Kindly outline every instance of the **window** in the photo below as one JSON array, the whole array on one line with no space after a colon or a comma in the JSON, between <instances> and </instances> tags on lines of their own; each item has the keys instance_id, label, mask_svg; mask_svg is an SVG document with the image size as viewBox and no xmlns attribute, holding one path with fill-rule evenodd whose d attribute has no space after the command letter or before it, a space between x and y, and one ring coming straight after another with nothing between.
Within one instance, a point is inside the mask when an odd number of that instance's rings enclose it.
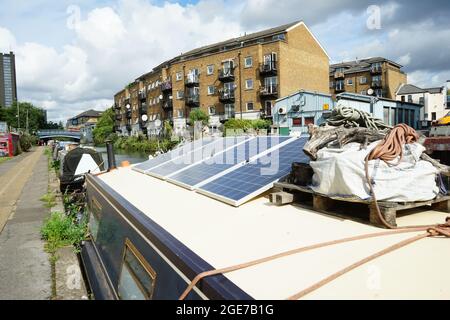
<instances>
[{"instance_id":1,"label":"window","mask_svg":"<svg viewBox=\"0 0 450 320\"><path fill-rule=\"evenodd\" d=\"M225 104L224 106L225 116L227 119L234 118L235 114L235 111L234 104Z\"/></svg>"},{"instance_id":2,"label":"window","mask_svg":"<svg viewBox=\"0 0 450 320\"><path fill-rule=\"evenodd\" d=\"M401 96L401 101L404 102L405 102L405 96Z\"/></svg>"},{"instance_id":3,"label":"window","mask_svg":"<svg viewBox=\"0 0 450 320\"><path fill-rule=\"evenodd\" d=\"M344 80L340 80L336 81L336 90L341 91L343 91L345 89L345 85Z\"/></svg>"},{"instance_id":4,"label":"window","mask_svg":"<svg viewBox=\"0 0 450 320\"><path fill-rule=\"evenodd\" d=\"M329 88L331 89L334 88L334 82L332 81L331 80Z\"/></svg>"},{"instance_id":5,"label":"window","mask_svg":"<svg viewBox=\"0 0 450 320\"><path fill-rule=\"evenodd\" d=\"M410 110L410 114L409 115L410 117L409 122L411 127L416 128L415 114L415 110Z\"/></svg>"},{"instance_id":6,"label":"window","mask_svg":"<svg viewBox=\"0 0 450 320\"><path fill-rule=\"evenodd\" d=\"M265 104L265 110L264 110L266 115L269 116L273 115L272 114L272 109L273 105L272 101L266 101Z\"/></svg>"},{"instance_id":7,"label":"window","mask_svg":"<svg viewBox=\"0 0 450 320\"><path fill-rule=\"evenodd\" d=\"M92 199L90 208L89 227L91 234L91 235L94 240L94 242L97 238L99 230L100 219L102 207L94 196Z\"/></svg>"},{"instance_id":8,"label":"window","mask_svg":"<svg viewBox=\"0 0 450 320\"><path fill-rule=\"evenodd\" d=\"M208 65L207 68L207 75L213 75L214 71L214 65Z\"/></svg>"},{"instance_id":9,"label":"window","mask_svg":"<svg viewBox=\"0 0 450 320\"><path fill-rule=\"evenodd\" d=\"M361 77L360 78L360 84L366 84L367 82L367 77L363 76Z\"/></svg>"},{"instance_id":10,"label":"window","mask_svg":"<svg viewBox=\"0 0 450 320\"><path fill-rule=\"evenodd\" d=\"M252 102L248 102L246 105L247 112L248 111L253 111L254 109L254 103Z\"/></svg>"},{"instance_id":11,"label":"window","mask_svg":"<svg viewBox=\"0 0 450 320\"><path fill-rule=\"evenodd\" d=\"M184 92L182 91L177 91L177 95L176 96L178 100L179 100L183 99L184 95Z\"/></svg>"},{"instance_id":12,"label":"window","mask_svg":"<svg viewBox=\"0 0 450 320\"><path fill-rule=\"evenodd\" d=\"M208 109L210 115L214 115L216 114L216 110L215 106L209 106Z\"/></svg>"},{"instance_id":13,"label":"window","mask_svg":"<svg viewBox=\"0 0 450 320\"><path fill-rule=\"evenodd\" d=\"M430 120L435 121L437 119L436 114L436 112L432 112L431 115L432 115L432 119Z\"/></svg>"},{"instance_id":14,"label":"window","mask_svg":"<svg viewBox=\"0 0 450 320\"><path fill-rule=\"evenodd\" d=\"M120 275L118 287L118 294L121 300L148 300L152 299L156 281L156 273L154 270L137 249L127 238L125 244L125 249L122 264L122 269Z\"/></svg>"},{"instance_id":15,"label":"window","mask_svg":"<svg viewBox=\"0 0 450 320\"><path fill-rule=\"evenodd\" d=\"M176 75L176 81L181 81L183 77L182 76L182 72L177 72Z\"/></svg>"},{"instance_id":16,"label":"window","mask_svg":"<svg viewBox=\"0 0 450 320\"><path fill-rule=\"evenodd\" d=\"M419 100L419 104L424 105L425 104L425 100L424 97L420 97Z\"/></svg>"},{"instance_id":17,"label":"window","mask_svg":"<svg viewBox=\"0 0 450 320\"><path fill-rule=\"evenodd\" d=\"M253 79L247 79L245 82L246 89L249 90L253 89L254 85L253 83Z\"/></svg>"},{"instance_id":18,"label":"window","mask_svg":"<svg viewBox=\"0 0 450 320\"><path fill-rule=\"evenodd\" d=\"M304 120L304 125L307 126L310 124L314 125L315 123L315 118L313 117L305 117Z\"/></svg>"},{"instance_id":19,"label":"window","mask_svg":"<svg viewBox=\"0 0 450 320\"><path fill-rule=\"evenodd\" d=\"M246 57L245 60L245 68L249 68L253 66L253 59L250 55L249 57Z\"/></svg>"},{"instance_id":20,"label":"window","mask_svg":"<svg viewBox=\"0 0 450 320\"><path fill-rule=\"evenodd\" d=\"M363 95L367 95L367 91L365 90L363 90L363 92L362 90L360 94Z\"/></svg>"},{"instance_id":21,"label":"window","mask_svg":"<svg viewBox=\"0 0 450 320\"><path fill-rule=\"evenodd\" d=\"M408 95L408 102L410 103L414 102L413 101L412 95Z\"/></svg>"},{"instance_id":22,"label":"window","mask_svg":"<svg viewBox=\"0 0 450 320\"><path fill-rule=\"evenodd\" d=\"M211 85L210 86L209 85L207 90L208 94L209 95L214 95L215 91L215 87Z\"/></svg>"},{"instance_id":23,"label":"window","mask_svg":"<svg viewBox=\"0 0 450 320\"><path fill-rule=\"evenodd\" d=\"M271 38L275 41L276 40L284 40L286 39L285 34L281 34L277 35L275 35Z\"/></svg>"},{"instance_id":24,"label":"window","mask_svg":"<svg viewBox=\"0 0 450 320\"><path fill-rule=\"evenodd\" d=\"M294 127L298 127L302 126L302 119L300 118L295 118L291 119L293 120L293 125Z\"/></svg>"},{"instance_id":25,"label":"window","mask_svg":"<svg viewBox=\"0 0 450 320\"><path fill-rule=\"evenodd\" d=\"M353 84L353 79L348 79L347 81L347 85L352 86Z\"/></svg>"},{"instance_id":26,"label":"window","mask_svg":"<svg viewBox=\"0 0 450 320\"><path fill-rule=\"evenodd\" d=\"M184 117L184 113L183 110L177 110L177 114L178 118L183 118Z\"/></svg>"}]
</instances>

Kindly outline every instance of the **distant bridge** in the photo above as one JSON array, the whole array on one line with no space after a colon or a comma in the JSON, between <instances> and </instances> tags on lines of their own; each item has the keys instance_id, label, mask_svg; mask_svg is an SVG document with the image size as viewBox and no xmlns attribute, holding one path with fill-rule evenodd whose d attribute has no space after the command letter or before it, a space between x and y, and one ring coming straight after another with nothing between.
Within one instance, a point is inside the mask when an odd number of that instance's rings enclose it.
<instances>
[{"instance_id":1,"label":"distant bridge","mask_svg":"<svg viewBox=\"0 0 450 320\"><path fill-rule=\"evenodd\" d=\"M63 138L67 138L76 140L80 140L81 138L81 132L77 132L61 130L44 130L36 132L39 139L46 139Z\"/></svg>"}]
</instances>

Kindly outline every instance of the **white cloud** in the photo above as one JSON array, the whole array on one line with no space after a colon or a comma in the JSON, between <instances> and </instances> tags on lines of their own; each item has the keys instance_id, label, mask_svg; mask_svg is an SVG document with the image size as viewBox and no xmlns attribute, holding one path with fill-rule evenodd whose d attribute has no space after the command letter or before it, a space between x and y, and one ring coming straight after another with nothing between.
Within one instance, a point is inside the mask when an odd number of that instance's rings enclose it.
<instances>
[{"instance_id":1,"label":"white cloud","mask_svg":"<svg viewBox=\"0 0 450 320\"><path fill-rule=\"evenodd\" d=\"M14 48L16 47L16 40L14 36L8 29L0 27L0 52L8 52Z\"/></svg>"}]
</instances>

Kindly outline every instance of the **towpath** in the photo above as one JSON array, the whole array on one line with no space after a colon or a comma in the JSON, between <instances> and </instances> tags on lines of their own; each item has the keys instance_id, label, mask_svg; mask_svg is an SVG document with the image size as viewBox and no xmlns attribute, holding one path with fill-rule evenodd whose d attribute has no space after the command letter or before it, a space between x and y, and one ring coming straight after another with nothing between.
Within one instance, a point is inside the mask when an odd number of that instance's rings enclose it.
<instances>
[{"instance_id":1,"label":"towpath","mask_svg":"<svg viewBox=\"0 0 450 320\"><path fill-rule=\"evenodd\" d=\"M33 148L33 150L0 165L0 300L24 299L29 300L37 300L50 299L52 292L51 267L48 254L44 251L44 244L40 236L40 229L45 218L50 210L45 209L40 199L48 191L48 164L43 147Z\"/></svg>"}]
</instances>

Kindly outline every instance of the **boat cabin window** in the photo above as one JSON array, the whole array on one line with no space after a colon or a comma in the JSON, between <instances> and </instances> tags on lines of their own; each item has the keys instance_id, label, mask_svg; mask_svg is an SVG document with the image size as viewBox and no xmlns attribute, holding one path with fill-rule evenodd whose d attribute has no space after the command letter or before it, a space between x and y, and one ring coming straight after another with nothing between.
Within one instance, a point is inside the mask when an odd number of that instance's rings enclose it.
<instances>
[{"instance_id":1,"label":"boat cabin window","mask_svg":"<svg viewBox=\"0 0 450 320\"><path fill-rule=\"evenodd\" d=\"M100 218L101 212L101 206L98 201L94 198L92 198L90 208L89 227L90 233L94 241L98 238L97 237L99 229Z\"/></svg>"},{"instance_id":2,"label":"boat cabin window","mask_svg":"<svg viewBox=\"0 0 450 320\"><path fill-rule=\"evenodd\" d=\"M121 300L148 300L152 299L156 278L156 273L153 269L132 243L127 239L125 243L125 248L118 288L118 293Z\"/></svg>"}]
</instances>

